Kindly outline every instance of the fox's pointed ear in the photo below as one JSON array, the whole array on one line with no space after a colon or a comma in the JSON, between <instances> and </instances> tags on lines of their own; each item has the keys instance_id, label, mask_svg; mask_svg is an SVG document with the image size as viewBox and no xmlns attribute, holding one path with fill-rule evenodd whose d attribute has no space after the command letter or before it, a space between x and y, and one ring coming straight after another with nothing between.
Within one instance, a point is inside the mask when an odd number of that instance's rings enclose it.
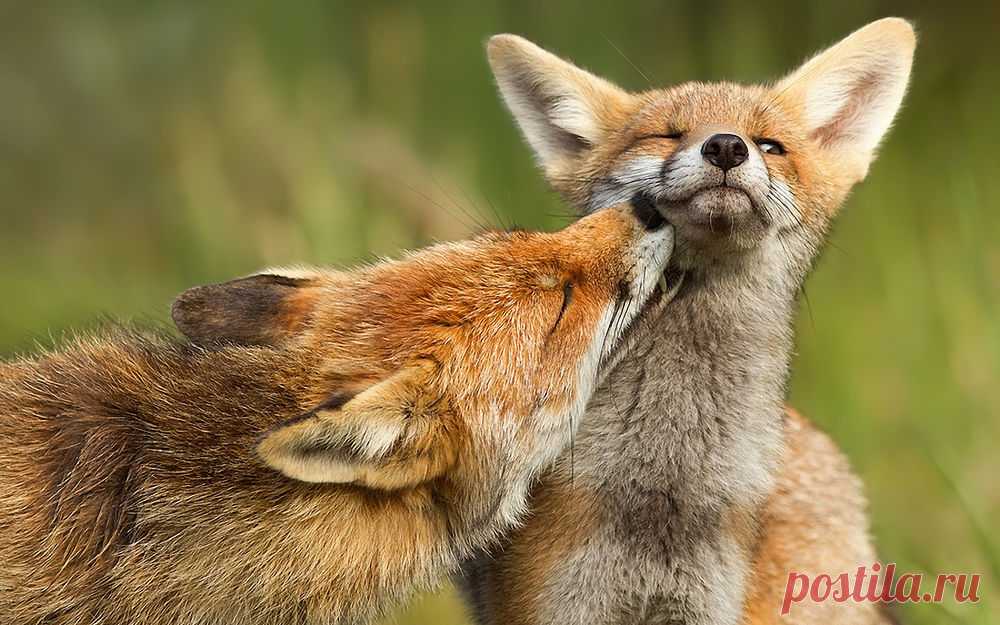
<instances>
[{"instance_id":1,"label":"fox's pointed ear","mask_svg":"<svg viewBox=\"0 0 1000 625\"><path fill-rule=\"evenodd\" d=\"M256 452L267 465L289 477L300 481L324 483L350 483L383 490L391 490L411 487L438 477L453 465L457 457L455 425L445 401L432 390L435 366L422 362L402 370L352 398L336 395L314 410L276 426L262 436Z\"/></svg>"},{"instance_id":2,"label":"fox's pointed ear","mask_svg":"<svg viewBox=\"0 0 1000 625\"><path fill-rule=\"evenodd\" d=\"M296 334L308 323L316 303L319 289L316 275L305 271L297 271L283 275L277 272L268 272L218 284L195 287L183 292L173 303L171 313L173 321L181 332L195 343L230 342L246 345L279 345Z\"/></svg>"},{"instance_id":3,"label":"fox's pointed ear","mask_svg":"<svg viewBox=\"0 0 1000 625\"><path fill-rule=\"evenodd\" d=\"M577 160L586 150L602 141L608 131L624 124L624 115L632 96L616 86L569 63L516 35L502 34L491 37L487 45L488 58L502 96L546 174L552 179L572 173Z\"/></svg>"},{"instance_id":4,"label":"fox's pointed ear","mask_svg":"<svg viewBox=\"0 0 1000 625\"><path fill-rule=\"evenodd\" d=\"M775 94L790 110L802 112L803 121L813 137L825 148L837 151L841 161L850 165L860 180L865 176L877 146L888 129L901 104L908 84L916 42L914 30L910 23L900 18L885 18L872 23L856 31L835 45L812 58L775 86Z\"/></svg>"}]
</instances>

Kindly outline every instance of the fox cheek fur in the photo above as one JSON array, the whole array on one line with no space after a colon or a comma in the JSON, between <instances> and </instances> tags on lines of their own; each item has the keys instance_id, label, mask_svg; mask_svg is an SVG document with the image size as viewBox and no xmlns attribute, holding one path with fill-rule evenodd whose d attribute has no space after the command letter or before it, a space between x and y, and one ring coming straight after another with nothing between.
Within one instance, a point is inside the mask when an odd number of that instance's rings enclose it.
<instances>
[{"instance_id":1,"label":"fox cheek fur","mask_svg":"<svg viewBox=\"0 0 1000 625\"><path fill-rule=\"evenodd\" d=\"M782 572L801 570L837 574L874 561L862 494L844 459L827 437L784 407L797 296L830 224L852 186L865 177L876 149L902 102L916 40L908 22L890 17L860 29L771 86L693 83L632 95L514 35L499 35L489 40L488 53L500 92L551 185L585 214L638 194L647 196L675 228L677 246L671 264L686 271L684 289L637 344L636 357L624 359L595 396L583 420L572 458L563 456L532 493L532 516L502 550L465 566L465 586L482 624L684 623L690 625L778 622ZM790 615L781 623L867 625L889 622L872 604L826 604Z\"/></svg>"}]
</instances>

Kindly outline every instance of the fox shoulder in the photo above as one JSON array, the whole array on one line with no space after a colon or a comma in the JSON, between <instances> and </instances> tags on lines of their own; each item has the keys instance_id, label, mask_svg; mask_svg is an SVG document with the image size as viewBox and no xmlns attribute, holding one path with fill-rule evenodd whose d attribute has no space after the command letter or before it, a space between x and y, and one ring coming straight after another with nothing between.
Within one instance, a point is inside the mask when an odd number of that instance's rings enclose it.
<instances>
[{"instance_id":1,"label":"fox shoulder","mask_svg":"<svg viewBox=\"0 0 1000 625\"><path fill-rule=\"evenodd\" d=\"M791 613L779 620L779 612L789 573L793 570L813 577L825 573L835 577L843 573L852 573L860 566L870 566L877 559L869 533L866 499L860 479L852 472L848 460L828 436L795 411L788 408L784 422L786 452L772 493L760 517L760 533L747 592L745 623L750 625L834 622L850 625L883 623L885 617L876 604L847 602L803 603L792 606Z\"/></svg>"}]
</instances>

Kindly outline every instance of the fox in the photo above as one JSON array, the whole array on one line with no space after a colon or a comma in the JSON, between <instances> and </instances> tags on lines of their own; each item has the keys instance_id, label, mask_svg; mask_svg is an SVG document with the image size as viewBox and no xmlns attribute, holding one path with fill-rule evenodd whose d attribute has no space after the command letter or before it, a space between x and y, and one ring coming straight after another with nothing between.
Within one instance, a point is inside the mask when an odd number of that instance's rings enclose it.
<instances>
[{"instance_id":1,"label":"fox","mask_svg":"<svg viewBox=\"0 0 1000 625\"><path fill-rule=\"evenodd\" d=\"M533 478L568 445L591 394L645 317L659 310L674 293L666 272L674 232L658 215L626 205L585 218L557 232L489 231L462 243L444 243L360 268L275 270L183 292L174 302L171 317L186 338L122 327L76 338L67 345L0 364L0 620L4 625L165 624L350 624L370 622L415 593L442 583L471 553L488 548L521 520Z\"/></svg>"},{"instance_id":2,"label":"fox","mask_svg":"<svg viewBox=\"0 0 1000 625\"><path fill-rule=\"evenodd\" d=\"M513 34L496 35L487 42L487 54L501 95L550 185L583 214L595 214L626 197L657 211L676 229L671 265L685 277L678 295L635 336L635 347L607 376L586 411L571 456L565 452L532 490L529 517L497 549L466 562L458 580L478 622L485 625L681 624L814 624L864 625L892 622L892 616L875 604L801 603L780 617L781 600L790 572L839 574L876 561L864 492L849 463L830 438L784 403L794 341L793 322L799 293L850 190L864 178L905 96L916 44L914 27L902 18L886 18L864 26L771 85L692 82L633 94Z\"/></svg>"}]
</instances>

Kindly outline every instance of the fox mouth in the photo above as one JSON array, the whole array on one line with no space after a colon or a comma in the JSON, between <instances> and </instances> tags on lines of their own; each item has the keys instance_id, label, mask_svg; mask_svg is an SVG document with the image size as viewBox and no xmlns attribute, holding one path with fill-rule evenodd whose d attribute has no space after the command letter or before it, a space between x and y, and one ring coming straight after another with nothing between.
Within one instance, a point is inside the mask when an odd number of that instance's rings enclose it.
<instances>
[{"instance_id":1,"label":"fox mouth","mask_svg":"<svg viewBox=\"0 0 1000 625\"><path fill-rule=\"evenodd\" d=\"M723 184L700 190L681 200L669 200L660 204L670 222L679 227L688 226L721 236L728 236L751 220L757 218L758 212L750 195L738 187Z\"/></svg>"},{"instance_id":2,"label":"fox mouth","mask_svg":"<svg viewBox=\"0 0 1000 625\"><path fill-rule=\"evenodd\" d=\"M645 302L636 319L640 319L646 316L650 310L670 301L676 296L683 282L684 277L684 273L681 269L671 266L665 268L652 292Z\"/></svg>"},{"instance_id":3,"label":"fox mouth","mask_svg":"<svg viewBox=\"0 0 1000 625\"><path fill-rule=\"evenodd\" d=\"M686 266L700 263L695 259L707 252L712 259L753 249L765 238L770 222L765 211L758 205L752 193L737 185L722 183L698 189L683 197L661 197L657 205L669 223L674 226L680 248L676 253L676 262Z\"/></svg>"},{"instance_id":4,"label":"fox mouth","mask_svg":"<svg viewBox=\"0 0 1000 625\"><path fill-rule=\"evenodd\" d=\"M613 347L602 360L601 365L602 370L608 369L619 361L619 356L625 352L631 344L631 339L641 325L649 321L665 308L667 304L677 296L684 283L685 273L682 269L669 265L662 273L653 289L642 304L639 310L620 333ZM618 307L624 309L629 303L628 297L619 300Z\"/></svg>"}]
</instances>

